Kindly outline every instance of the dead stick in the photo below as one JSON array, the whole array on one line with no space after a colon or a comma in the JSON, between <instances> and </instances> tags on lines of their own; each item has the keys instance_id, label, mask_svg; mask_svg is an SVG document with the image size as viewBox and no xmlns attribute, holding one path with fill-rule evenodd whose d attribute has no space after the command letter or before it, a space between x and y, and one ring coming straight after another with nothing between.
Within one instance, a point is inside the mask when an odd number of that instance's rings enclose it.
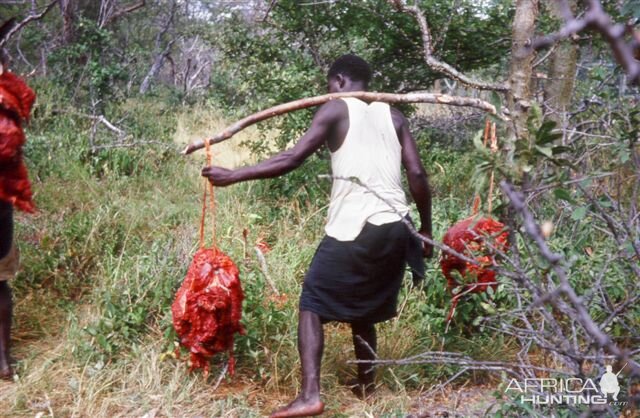
<instances>
[{"instance_id":1,"label":"dead stick","mask_svg":"<svg viewBox=\"0 0 640 418\"><path fill-rule=\"evenodd\" d=\"M274 294L279 297L280 293L277 288L274 281L271 278L268 272L268 268L267 264L266 259L258 246L254 247L258 261L259 261L260 268L267 282L271 288Z\"/></svg>"},{"instance_id":2,"label":"dead stick","mask_svg":"<svg viewBox=\"0 0 640 418\"><path fill-rule=\"evenodd\" d=\"M379 101L391 103L429 103L465 107L474 107L496 115L496 110L493 105L481 99L420 92L401 94L370 92L348 92L346 93L335 93L301 99L275 106L243 118L216 135L207 139L195 141L187 146L182 153L186 155L204 147L204 140L212 144L218 143L228 139L242 130L256 123L279 115L306 108L321 105L331 100L342 98L352 97L367 101Z\"/></svg>"}]
</instances>

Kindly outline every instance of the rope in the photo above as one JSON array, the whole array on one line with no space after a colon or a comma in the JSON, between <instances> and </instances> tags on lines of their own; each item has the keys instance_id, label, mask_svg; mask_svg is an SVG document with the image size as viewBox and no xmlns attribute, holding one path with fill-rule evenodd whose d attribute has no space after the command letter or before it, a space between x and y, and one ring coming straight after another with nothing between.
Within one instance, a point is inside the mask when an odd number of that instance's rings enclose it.
<instances>
[{"instance_id":1,"label":"rope","mask_svg":"<svg viewBox=\"0 0 640 418\"><path fill-rule=\"evenodd\" d=\"M200 248L205 248L205 230L207 206L207 195L210 195L210 207L212 227L212 247L215 247L216 240L215 221L215 201L214 188L211 182L206 178L204 178L204 187L202 203L202 210L200 226ZM206 158L206 166L210 166L212 162L212 155L209 142L205 140Z\"/></svg>"}]
</instances>

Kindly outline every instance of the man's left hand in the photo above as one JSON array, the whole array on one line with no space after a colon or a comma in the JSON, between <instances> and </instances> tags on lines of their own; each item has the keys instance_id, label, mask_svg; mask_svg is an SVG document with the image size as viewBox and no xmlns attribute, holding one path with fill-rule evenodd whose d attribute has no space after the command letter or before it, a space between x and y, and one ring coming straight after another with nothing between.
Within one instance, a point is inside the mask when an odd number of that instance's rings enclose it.
<instances>
[{"instance_id":1,"label":"man's left hand","mask_svg":"<svg viewBox=\"0 0 640 418\"><path fill-rule=\"evenodd\" d=\"M433 255L433 245L423 241L422 243L423 249L423 254L424 258L432 259ZM423 230L419 230L419 234L427 238L432 239L431 235L432 234Z\"/></svg>"},{"instance_id":2,"label":"man's left hand","mask_svg":"<svg viewBox=\"0 0 640 418\"><path fill-rule=\"evenodd\" d=\"M238 181L237 180L234 175L235 173L234 171L220 167L213 166L209 166L202 169L201 175L208 178L211 183L215 186L224 187L232 184Z\"/></svg>"}]
</instances>

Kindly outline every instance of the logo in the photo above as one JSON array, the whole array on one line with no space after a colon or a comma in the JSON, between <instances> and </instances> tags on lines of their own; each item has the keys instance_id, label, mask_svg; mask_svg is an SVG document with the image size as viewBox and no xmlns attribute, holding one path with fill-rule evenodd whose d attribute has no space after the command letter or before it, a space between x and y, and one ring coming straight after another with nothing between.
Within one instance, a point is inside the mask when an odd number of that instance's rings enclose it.
<instances>
[{"instance_id":1,"label":"logo","mask_svg":"<svg viewBox=\"0 0 640 418\"><path fill-rule=\"evenodd\" d=\"M599 381L601 391L605 396L605 397L612 393L613 397L613 401L618 401L618 395L620 391L620 388L618 380L618 376L628 363L621 369L615 375L612 371L612 365L606 365L606 371Z\"/></svg>"},{"instance_id":2,"label":"logo","mask_svg":"<svg viewBox=\"0 0 640 418\"><path fill-rule=\"evenodd\" d=\"M618 396L621 390L618 378L621 372L627 364L614 375L611 364L606 366L606 371L599 380L599 385L595 384L594 379L588 378L534 378L521 381L512 378L504 392L509 394L520 393L520 402L538 405L576 405L580 404L587 405L607 404L609 395L617 405L625 405L627 402L618 402Z\"/></svg>"}]
</instances>

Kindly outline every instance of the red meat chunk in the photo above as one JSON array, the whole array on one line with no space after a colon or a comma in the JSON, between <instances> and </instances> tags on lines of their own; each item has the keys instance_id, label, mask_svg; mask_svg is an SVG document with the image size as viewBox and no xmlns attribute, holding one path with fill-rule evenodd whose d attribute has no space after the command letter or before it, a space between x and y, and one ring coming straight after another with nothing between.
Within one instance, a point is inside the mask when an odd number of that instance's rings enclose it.
<instances>
[{"instance_id":1,"label":"red meat chunk","mask_svg":"<svg viewBox=\"0 0 640 418\"><path fill-rule=\"evenodd\" d=\"M244 334L244 328L240 323L242 311L242 302L244 297L237 267L229 257L221 251L215 249L201 249L197 251L189 268L186 277L177 293L172 306L173 324L182 345L190 351L191 370L202 367L208 373L210 359L213 355L226 351L230 352L229 365L229 373L233 375L235 362L233 355L234 334Z\"/></svg>"},{"instance_id":2,"label":"red meat chunk","mask_svg":"<svg viewBox=\"0 0 640 418\"><path fill-rule=\"evenodd\" d=\"M474 265L448 253L443 253L441 261L441 269L446 279L449 290L460 288L452 300L452 307L449 313L448 320L452 317L454 310L461 295L468 293L478 293L486 291L489 286L495 289L496 285L496 272L490 268L496 264L491 246L502 251L506 250L508 235L503 223L489 217L479 218L472 217L459 222L448 230L443 238L443 243L460 253L478 261L481 265ZM455 272L465 280L462 284L458 282ZM491 243L489 247L486 242Z\"/></svg>"},{"instance_id":3,"label":"red meat chunk","mask_svg":"<svg viewBox=\"0 0 640 418\"><path fill-rule=\"evenodd\" d=\"M23 161L22 148L25 142L25 136L21 124L23 120L27 120L36 95L20 78L9 72L5 72L0 75L0 200L8 201L21 210L34 213L35 209L32 199L32 193L26 166Z\"/></svg>"},{"instance_id":4,"label":"red meat chunk","mask_svg":"<svg viewBox=\"0 0 640 418\"><path fill-rule=\"evenodd\" d=\"M9 71L5 71L0 76L0 107L1 107L15 114L19 120L28 120L32 106L36 98L35 94L26 84L22 79Z\"/></svg>"}]
</instances>

